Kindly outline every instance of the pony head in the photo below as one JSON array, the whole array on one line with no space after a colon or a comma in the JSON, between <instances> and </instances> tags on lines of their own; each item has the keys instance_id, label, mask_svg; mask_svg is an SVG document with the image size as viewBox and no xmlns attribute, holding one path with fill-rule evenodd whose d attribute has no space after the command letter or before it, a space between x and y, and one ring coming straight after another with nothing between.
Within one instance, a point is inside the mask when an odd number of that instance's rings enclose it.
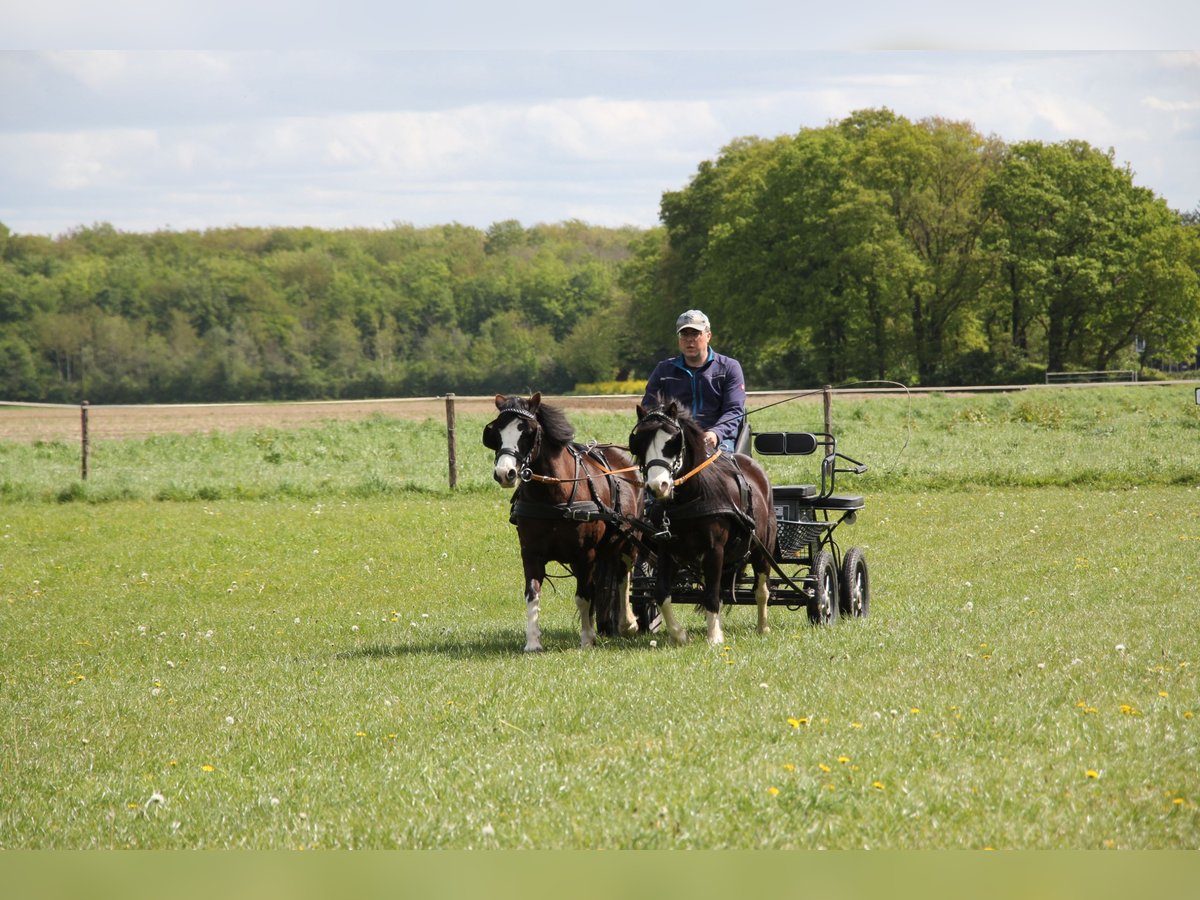
<instances>
[{"instance_id":1,"label":"pony head","mask_svg":"<svg viewBox=\"0 0 1200 900\"><path fill-rule=\"evenodd\" d=\"M528 399L515 396L506 397L497 393L494 400L498 413L497 417L484 428L482 444L496 454L493 475L495 481L506 488L514 486L521 471L539 459L545 449L559 449L574 439L574 429L560 410L542 401L540 392L535 392Z\"/></svg>"},{"instance_id":2,"label":"pony head","mask_svg":"<svg viewBox=\"0 0 1200 900\"><path fill-rule=\"evenodd\" d=\"M660 396L658 405L648 409L639 404L637 408L638 421L629 437L630 451L640 465L644 484L657 499L669 499L674 493L675 480L689 459L704 458L703 432L682 404L675 400L666 400Z\"/></svg>"}]
</instances>

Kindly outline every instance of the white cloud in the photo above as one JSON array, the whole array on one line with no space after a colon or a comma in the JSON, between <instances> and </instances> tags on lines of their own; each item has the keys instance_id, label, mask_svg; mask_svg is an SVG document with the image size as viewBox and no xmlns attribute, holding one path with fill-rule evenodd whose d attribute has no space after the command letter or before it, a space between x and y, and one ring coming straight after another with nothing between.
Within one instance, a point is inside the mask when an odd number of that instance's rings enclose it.
<instances>
[{"instance_id":1,"label":"white cloud","mask_svg":"<svg viewBox=\"0 0 1200 900\"><path fill-rule=\"evenodd\" d=\"M1143 183L1183 209L1200 201L1196 54L932 53L593 53L527 54L183 53L155 51L134 53L0 54L0 220L14 230L56 233L96 220L135 230L240 224L383 225L397 218L420 225L456 221L483 226L509 217L528 222L581 218L603 224L655 224L661 194L685 185L699 163L739 136L771 137L825 124L857 109L886 106L912 119L934 116L965 120L1008 141L1083 139L1128 161Z\"/></svg>"},{"instance_id":2,"label":"white cloud","mask_svg":"<svg viewBox=\"0 0 1200 900\"><path fill-rule=\"evenodd\" d=\"M1144 105L1151 109L1169 112L1175 112L1200 110L1200 99L1196 100L1167 100L1152 96L1146 98L1142 101Z\"/></svg>"}]
</instances>

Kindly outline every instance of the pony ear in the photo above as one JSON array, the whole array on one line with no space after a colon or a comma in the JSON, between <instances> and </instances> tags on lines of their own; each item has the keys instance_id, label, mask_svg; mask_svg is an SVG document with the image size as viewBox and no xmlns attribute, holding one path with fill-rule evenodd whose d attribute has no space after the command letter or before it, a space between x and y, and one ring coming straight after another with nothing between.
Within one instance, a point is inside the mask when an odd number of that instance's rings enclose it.
<instances>
[{"instance_id":1,"label":"pony ear","mask_svg":"<svg viewBox=\"0 0 1200 900\"><path fill-rule=\"evenodd\" d=\"M500 449L500 437L494 422L488 424L484 427L482 440L485 447L496 452Z\"/></svg>"},{"instance_id":2,"label":"pony ear","mask_svg":"<svg viewBox=\"0 0 1200 900\"><path fill-rule=\"evenodd\" d=\"M502 409L505 403L507 398L502 395L497 393L494 398L495 405L497 409Z\"/></svg>"},{"instance_id":3,"label":"pony ear","mask_svg":"<svg viewBox=\"0 0 1200 900\"><path fill-rule=\"evenodd\" d=\"M647 411L640 403L636 405L636 411L637 419L639 422L647 415Z\"/></svg>"},{"instance_id":4,"label":"pony ear","mask_svg":"<svg viewBox=\"0 0 1200 900\"><path fill-rule=\"evenodd\" d=\"M532 394L528 401L528 408L530 413L536 413L541 403L541 395L540 391Z\"/></svg>"},{"instance_id":5,"label":"pony ear","mask_svg":"<svg viewBox=\"0 0 1200 900\"><path fill-rule=\"evenodd\" d=\"M671 400L666 406L664 411L667 416L673 419L679 418L680 404L675 400Z\"/></svg>"}]
</instances>

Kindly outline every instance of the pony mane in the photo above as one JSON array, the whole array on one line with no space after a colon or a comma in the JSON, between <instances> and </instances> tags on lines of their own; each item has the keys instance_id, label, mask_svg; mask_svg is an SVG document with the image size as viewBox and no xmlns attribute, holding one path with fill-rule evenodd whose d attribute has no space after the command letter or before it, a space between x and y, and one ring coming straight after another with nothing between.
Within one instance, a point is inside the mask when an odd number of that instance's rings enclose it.
<instances>
[{"instance_id":1,"label":"pony mane","mask_svg":"<svg viewBox=\"0 0 1200 900\"><path fill-rule=\"evenodd\" d=\"M575 439L575 430L563 412L557 407L541 401L533 412L543 432L543 439L553 446L565 446ZM517 396L507 397L500 409L500 413L513 410L530 412L530 404L527 399Z\"/></svg>"}]
</instances>

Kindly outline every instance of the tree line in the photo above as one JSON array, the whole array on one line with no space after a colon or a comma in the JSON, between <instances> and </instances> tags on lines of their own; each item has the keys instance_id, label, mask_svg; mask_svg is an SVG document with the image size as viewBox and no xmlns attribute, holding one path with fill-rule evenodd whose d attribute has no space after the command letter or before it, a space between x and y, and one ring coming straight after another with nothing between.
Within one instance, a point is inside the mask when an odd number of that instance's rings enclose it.
<instances>
[{"instance_id":1,"label":"tree line","mask_svg":"<svg viewBox=\"0 0 1200 900\"><path fill-rule=\"evenodd\" d=\"M399 223L385 229L239 228L130 235L103 223L51 237L13 234L0 223L0 398L43 401L160 402L328 398L571 390L578 384L644 378L655 360L674 352L673 319L683 308L703 308L714 322L714 347L741 358L751 389L882 379L926 385L1038 381L1047 370L1138 368L1144 359L1193 360L1200 337L1200 215L1172 210L1106 153L1079 141L1006 143L963 122L909 119L873 108L790 136L739 139L699 165L688 185L663 195L659 228L602 228L577 221L528 227L507 219L485 230L456 224L422 229Z\"/></svg>"}]
</instances>

